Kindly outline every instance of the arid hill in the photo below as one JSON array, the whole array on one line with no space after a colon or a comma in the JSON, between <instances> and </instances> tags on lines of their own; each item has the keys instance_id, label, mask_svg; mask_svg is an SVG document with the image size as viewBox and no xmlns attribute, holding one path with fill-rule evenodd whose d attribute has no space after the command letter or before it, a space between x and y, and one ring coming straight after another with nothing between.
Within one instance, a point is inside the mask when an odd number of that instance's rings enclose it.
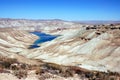
<instances>
[{"instance_id":1,"label":"arid hill","mask_svg":"<svg viewBox=\"0 0 120 80\"><path fill-rule=\"evenodd\" d=\"M17 59L18 63L23 63L29 65L33 65L40 64L39 60L45 63L50 63L58 65L62 65L62 67L67 66L73 66L78 68L82 68L82 70L87 70L87 72L92 71L106 72L107 73L111 72L116 73L119 77L118 73L120 73L120 42L120 24L110 24L92 25L82 24L58 20L46 20L48 21L42 20L36 20L38 21L30 20L25 20L5 19L0 19L0 56L2 56L6 58L10 58ZM51 41L45 42L41 44L38 45L41 47L37 48L29 49L29 46L33 44L39 37L36 35L30 33L30 31L37 31L35 30L40 31L48 34L57 35L61 35ZM5 76L9 73L5 74L1 74L0 72L0 76L3 75ZM43 76L47 74L49 74L49 70L48 73L43 74ZM120 80L116 78L112 80ZM12 74L8 76L10 77L11 76L12 78ZM57 80L61 80L63 78L61 78ZM65 73L69 75L71 74L67 73ZM76 78L75 80L80 80ZM22 80L26 80L28 79L24 79ZM50 79L46 79L44 80L48 80ZM69 79L67 80L71 80L73 79ZM56 76L60 76L60 73L59 75ZM17 80L16 77L15 80ZM35 73L34 76L35 78ZM37 80L39 79L34 79ZM105 80L107 79L102 79Z\"/></svg>"}]
</instances>

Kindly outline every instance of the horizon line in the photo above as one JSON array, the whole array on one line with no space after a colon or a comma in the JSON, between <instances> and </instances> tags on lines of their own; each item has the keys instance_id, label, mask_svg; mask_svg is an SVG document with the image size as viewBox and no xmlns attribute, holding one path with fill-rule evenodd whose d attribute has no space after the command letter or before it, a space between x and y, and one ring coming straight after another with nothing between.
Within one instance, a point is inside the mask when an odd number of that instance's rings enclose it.
<instances>
[{"instance_id":1,"label":"horizon line","mask_svg":"<svg viewBox=\"0 0 120 80\"><path fill-rule=\"evenodd\" d=\"M58 18L48 19L50 18L46 19L42 19L38 18L40 19L32 18L13 18L7 17L9 18L5 17L7 18L1 17L0 18L1 19L11 19L16 20L14 19L21 20L53 20L66 21L76 21L74 22L81 21L120 21L120 20L66 20Z\"/></svg>"}]
</instances>

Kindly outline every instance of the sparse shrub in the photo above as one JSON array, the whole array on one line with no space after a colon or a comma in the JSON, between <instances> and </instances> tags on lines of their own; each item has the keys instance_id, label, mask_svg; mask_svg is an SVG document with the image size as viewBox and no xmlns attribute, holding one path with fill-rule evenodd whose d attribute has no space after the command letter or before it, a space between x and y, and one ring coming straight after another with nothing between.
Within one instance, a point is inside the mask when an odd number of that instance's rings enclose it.
<instances>
[{"instance_id":1,"label":"sparse shrub","mask_svg":"<svg viewBox=\"0 0 120 80\"><path fill-rule=\"evenodd\" d=\"M110 24L110 26L114 26L114 24Z\"/></svg>"},{"instance_id":2,"label":"sparse shrub","mask_svg":"<svg viewBox=\"0 0 120 80\"><path fill-rule=\"evenodd\" d=\"M89 30L90 28L91 27L86 27L86 30Z\"/></svg>"},{"instance_id":3,"label":"sparse shrub","mask_svg":"<svg viewBox=\"0 0 120 80\"><path fill-rule=\"evenodd\" d=\"M3 63L4 68L10 68L11 63L6 61L4 62Z\"/></svg>"},{"instance_id":4,"label":"sparse shrub","mask_svg":"<svg viewBox=\"0 0 120 80\"><path fill-rule=\"evenodd\" d=\"M0 61L0 65L4 68L10 69L10 65L18 61L17 60L17 59L6 58L4 57L0 57L1 63Z\"/></svg>"},{"instance_id":5,"label":"sparse shrub","mask_svg":"<svg viewBox=\"0 0 120 80\"><path fill-rule=\"evenodd\" d=\"M73 77L74 75L74 71L69 69L68 69L63 73L62 73L64 77Z\"/></svg>"},{"instance_id":6,"label":"sparse shrub","mask_svg":"<svg viewBox=\"0 0 120 80\"><path fill-rule=\"evenodd\" d=\"M99 32L94 32L98 35L101 35L101 33Z\"/></svg>"},{"instance_id":7,"label":"sparse shrub","mask_svg":"<svg viewBox=\"0 0 120 80\"><path fill-rule=\"evenodd\" d=\"M35 74L38 75L42 75L40 74L44 73L44 70L39 67L40 68L36 68Z\"/></svg>"},{"instance_id":8,"label":"sparse shrub","mask_svg":"<svg viewBox=\"0 0 120 80\"><path fill-rule=\"evenodd\" d=\"M21 69L28 69L28 65L26 64L21 64Z\"/></svg>"},{"instance_id":9,"label":"sparse shrub","mask_svg":"<svg viewBox=\"0 0 120 80\"><path fill-rule=\"evenodd\" d=\"M63 71L62 66L63 65L60 65L52 63L47 63L46 62L45 67L47 67L47 69L55 70L59 70L61 73Z\"/></svg>"},{"instance_id":10,"label":"sparse shrub","mask_svg":"<svg viewBox=\"0 0 120 80\"><path fill-rule=\"evenodd\" d=\"M27 76L27 71L25 70L15 70L13 74L16 76L17 76L17 78L21 79L22 78L26 78Z\"/></svg>"}]
</instances>

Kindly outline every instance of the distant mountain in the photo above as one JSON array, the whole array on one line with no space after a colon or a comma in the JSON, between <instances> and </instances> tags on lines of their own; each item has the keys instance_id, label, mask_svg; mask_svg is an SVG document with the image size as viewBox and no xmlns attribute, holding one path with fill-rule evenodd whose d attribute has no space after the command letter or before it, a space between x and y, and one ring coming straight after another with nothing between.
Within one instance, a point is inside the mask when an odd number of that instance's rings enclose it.
<instances>
[{"instance_id":1,"label":"distant mountain","mask_svg":"<svg viewBox=\"0 0 120 80\"><path fill-rule=\"evenodd\" d=\"M38 28L41 29L42 28L43 30L43 27L48 27L45 29L50 28L65 28L76 27L80 27L84 24L85 25L89 24L87 25L91 24L91 25L95 24L93 25L98 24L113 24L120 23L120 21L67 21L59 19L45 19L47 20L43 19L36 19L38 20L30 19L16 19L4 18L0 18L0 26L1 28L8 27L17 27L15 28L20 27L22 30L22 26L23 27L27 29L31 27L32 28L33 26L33 28L37 27L38 30Z\"/></svg>"},{"instance_id":2,"label":"distant mountain","mask_svg":"<svg viewBox=\"0 0 120 80\"><path fill-rule=\"evenodd\" d=\"M71 28L75 27L79 27L83 26L79 23L72 22L68 21L60 20L61 19L56 19L48 20L50 19L46 20L39 20L25 19L15 19L5 18L1 18L0 21L0 28L4 28L8 27L17 28L24 30L39 30L43 29L46 30L53 29L54 30L58 28L69 28L73 27Z\"/></svg>"},{"instance_id":3,"label":"distant mountain","mask_svg":"<svg viewBox=\"0 0 120 80\"><path fill-rule=\"evenodd\" d=\"M83 24L97 24L95 25L100 24L113 24L120 23L120 21L99 21L95 20L97 21L72 21L75 22Z\"/></svg>"}]
</instances>

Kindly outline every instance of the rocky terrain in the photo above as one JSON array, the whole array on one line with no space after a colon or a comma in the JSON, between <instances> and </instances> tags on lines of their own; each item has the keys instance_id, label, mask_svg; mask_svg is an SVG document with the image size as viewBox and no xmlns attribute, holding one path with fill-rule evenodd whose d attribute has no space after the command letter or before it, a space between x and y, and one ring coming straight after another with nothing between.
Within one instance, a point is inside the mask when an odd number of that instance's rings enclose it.
<instances>
[{"instance_id":1,"label":"rocky terrain","mask_svg":"<svg viewBox=\"0 0 120 80\"><path fill-rule=\"evenodd\" d=\"M27 73L23 75L22 76L21 74L23 80L62 80L60 79L67 80L83 80L82 77L85 80L120 80L120 74L119 76L120 70L120 38L120 24L116 23L117 24L107 24L95 25L81 24L76 22L72 22L59 20L29 20L19 19L21 20L15 19L0 19L0 54L1 58L0 67L0 80L9 80L12 76L13 80L19 80L20 77L19 77L21 73ZM39 48L29 49L29 46L34 43L34 41L38 39L38 36L35 35L30 33L32 31L40 31L48 34L55 35L60 35L60 36L51 41L46 42L41 44ZM11 68L10 68L14 63L27 65L27 68L17 68L17 71ZM4 63L3 65L4 60L11 58L10 59L17 59L12 61L10 61L6 68ZM9 78L5 78L6 75ZM28 70L25 72L23 71ZM22 70L23 72L20 71ZM68 72L71 71L73 72Z\"/></svg>"}]
</instances>

